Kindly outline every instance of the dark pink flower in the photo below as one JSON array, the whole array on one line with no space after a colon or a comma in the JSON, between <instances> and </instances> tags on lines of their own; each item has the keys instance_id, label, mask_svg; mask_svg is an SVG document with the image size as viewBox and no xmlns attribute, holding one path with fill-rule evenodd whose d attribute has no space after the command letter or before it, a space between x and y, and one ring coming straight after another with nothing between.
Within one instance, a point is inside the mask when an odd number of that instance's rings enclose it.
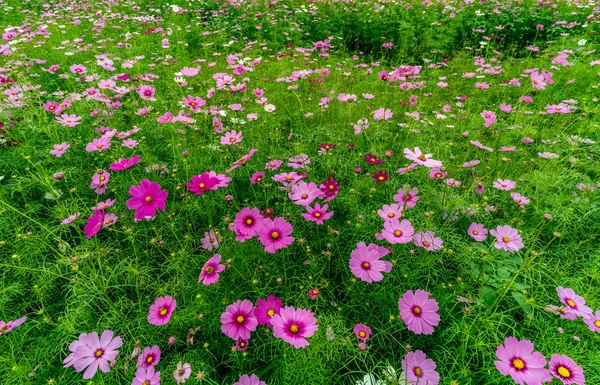
<instances>
[{"instance_id":1,"label":"dark pink flower","mask_svg":"<svg viewBox=\"0 0 600 385\"><path fill-rule=\"evenodd\" d=\"M265 248L265 251L269 253L275 253L278 249L287 248L296 239L290 236L293 230L293 226L283 219L279 217L273 220L269 218L262 220L259 226L258 231L259 240Z\"/></svg>"},{"instance_id":2,"label":"dark pink flower","mask_svg":"<svg viewBox=\"0 0 600 385\"><path fill-rule=\"evenodd\" d=\"M390 272L392 268L392 263L380 259L389 254L390 250L384 247L373 244L366 245L364 242L360 242L355 250L352 251L350 261L350 269L354 276L368 283L377 282L381 281L383 278L382 272Z\"/></svg>"},{"instance_id":3,"label":"dark pink flower","mask_svg":"<svg viewBox=\"0 0 600 385\"><path fill-rule=\"evenodd\" d=\"M258 322L254 314L254 305L248 300L239 300L234 303L226 307L226 311L222 313L220 319L222 332L229 337L235 340L242 339L249 339L252 332L256 330Z\"/></svg>"},{"instance_id":4,"label":"dark pink flower","mask_svg":"<svg viewBox=\"0 0 600 385\"><path fill-rule=\"evenodd\" d=\"M306 338L311 337L318 329L317 321L312 312L304 309L295 309L294 307L288 306L280 309L280 313L273 316L271 320L273 326L274 336L281 339L297 348L305 347L310 345Z\"/></svg>"},{"instance_id":5,"label":"dark pink flower","mask_svg":"<svg viewBox=\"0 0 600 385\"><path fill-rule=\"evenodd\" d=\"M140 181L140 186L131 186L129 193L132 197L125 203L130 210L136 210L134 216L135 220L142 220L147 217L153 218L152 217L156 216L156 210L157 208L163 211L166 209L165 202L168 196L168 192L165 190L161 190L159 184L146 179Z\"/></svg>"},{"instance_id":6,"label":"dark pink flower","mask_svg":"<svg viewBox=\"0 0 600 385\"><path fill-rule=\"evenodd\" d=\"M169 322L172 314L176 306L176 300L169 296L163 297L158 297L153 305L151 305L147 319L149 323L153 325L160 326L165 324Z\"/></svg>"},{"instance_id":7,"label":"dark pink flower","mask_svg":"<svg viewBox=\"0 0 600 385\"><path fill-rule=\"evenodd\" d=\"M209 286L218 282L219 278L219 273L225 270L225 265L219 264L221 260L221 255L216 254L208 260L204 265L200 274L198 281L198 284L202 282L204 286Z\"/></svg>"},{"instance_id":8,"label":"dark pink flower","mask_svg":"<svg viewBox=\"0 0 600 385\"><path fill-rule=\"evenodd\" d=\"M362 324L359 324L355 325L354 330L353 330L357 338L366 341L368 340L371 334L371 328L361 323Z\"/></svg>"},{"instance_id":9,"label":"dark pink flower","mask_svg":"<svg viewBox=\"0 0 600 385\"><path fill-rule=\"evenodd\" d=\"M110 169L113 170L125 170L133 166L138 163L139 159L139 155L136 155L129 159L125 158L119 158L118 162L110 164Z\"/></svg>"}]
</instances>

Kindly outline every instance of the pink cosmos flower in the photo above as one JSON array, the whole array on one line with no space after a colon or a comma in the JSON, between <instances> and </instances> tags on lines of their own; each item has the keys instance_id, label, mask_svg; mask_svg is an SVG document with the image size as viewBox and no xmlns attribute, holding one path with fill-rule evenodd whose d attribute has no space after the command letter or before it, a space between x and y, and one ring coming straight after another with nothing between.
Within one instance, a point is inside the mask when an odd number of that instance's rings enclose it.
<instances>
[{"instance_id":1,"label":"pink cosmos flower","mask_svg":"<svg viewBox=\"0 0 600 385\"><path fill-rule=\"evenodd\" d=\"M506 179L499 179L496 181L494 181L493 186L494 188L505 191L509 191L515 188L516 186L516 182Z\"/></svg>"},{"instance_id":2,"label":"pink cosmos flower","mask_svg":"<svg viewBox=\"0 0 600 385\"><path fill-rule=\"evenodd\" d=\"M297 348L305 347L310 345L306 338L311 337L318 329L317 321L312 312L304 309L296 309L292 306L288 306L280 309L280 313L275 315L270 319L273 326L273 334L276 338L280 338Z\"/></svg>"},{"instance_id":3,"label":"pink cosmos flower","mask_svg":"<svg viewBox=\"0 0 600 385\"><path fill-rule=\"evenodd\" d=\"M283 162L280 160L275 159L275 160L270 161L265 164L265 169L268 170L276 170L280 167Z\"/></svg>"},{"instance_id":4,"label":"pink cosmos flower","mask_svg":"<svg viewBox=\"0 0 600 385\"><path fill-rule=\"evenodd\" d=\"M130 186L129 193L132 197L125 203L130 210L136 210L134 216L135 220L142 220L147 217L153 218L152 217L156 216L156 210L157 208L163 211L166 209L165 202L168 196L168 192L165 190L161 190L159 184L146 179L140 181L140 186Z\"/></svg>"},{"instance_id":5,"label":"pink cosmos flower","mask_svg":"<svg viewBox=\"0 0 600 385\"><path fill-rule=\"evenodd\" d=\"M160 385L160 372L155 372L153 365L146 370L142 368L137 368L134 379L132 381L132 385Z\"/></svg>"},{"instance_id":6,"label":"pink cosmos flower","mask_svg":"<svg viewBox=\"0 0 600 385\"><path fill-rule=\"evenodd\" d=\"M390 109L380 108L375 111L374 110L374 115L373 119L376 120L388 120L392 118L393 114Z\"/></svg>"},{"instance_id":7,"label":"pink cosmos flower","mask_svg":"<svg viewBox=\"0 0 600 385\"><path fill-rule=\"evenodd\" d=\"M435 326L439 325L440 317L438 313L439 307L437 301L429 298L430 293L422 290L417 290L414 293L408 289L399 300L398 304L401 317L409 330L417 334L432 334Z\"/></svg>"},{"instance_id":8,"label":"pink cosmos flower","mask_svg":"<svg viewBox=\"0 0 600 385\"><path fill-rule=\"evenodd\" d=\"M153 367L159 363L161 356L161 352L160 348L156 345L150 347L145 347L142 352L138 357L136 368L141 369L147 370Z\"/></svg>"},{"instance_id":9,"label":"pink cosmos flower","mask_svg":"<svg viewBox=\"0 0 600 385\"><path fill-rule=\"evenodd\" d=\"M125 158L120 158L117 163L112 163L110 166L110 170L125 170L132 167L133 166L138 163L139 159L139 155L136 155L129 159Z\"/></svg>"},{"instance_id":10,"label":"pink cosmos flower","mask_svg":"<svg viewBox=\"0 0 600 385\"><path fill-rule=\"evenodd\" d=\"M204 286L209 286L218 282L219 278L219 273L225 270L225 265L219 264L221 260L221 255L216 254L208 260L204 265L200 274L198 281L198 283L202 282Z\"/></svg>"},{"instance_id":11,"label":"pink cosmos flower","mask_svg":"<svg viewBox=\"0 0 600 385\"><path fill-rule=\"evenodd\" d=\"M50 151L50 154L57 156L55 157L60 157L65 153L68 148L70 148L70 144L64 142L60 144L56 144L53 146L53 150Z\"/></svg>"},{"instance_id":12,"label":"pink cosmos flower","mask_svg":"<svg viewBox=\"0 0 600 385\"><path fill-rule=\"evenodd\" d=\"M499 107L503 112L508 113L512 112L512 107L513 106L502 103Z\"/></svg>"},{"instance_id":13,"label":"pink cosmos flower","mask_svg":"<svg viewBox=\"0 0 600 385\"><path fill-rule=\"evenodd\" d=\"M289 195L290 198L295 204L303 206L308 206L317 198L321 195L321 191L313 181L309 183L301 181L296 184L292 185L291 192Z\"/></svg>"},{"instance_id":14,"label":"pink cosmos flower","mask_svg":"<svg viewBox=\"0 0 600 385\"><path fill-rule=\"evenodd\" d=\"M484 241L487 237L488 231L483 225L484 224L479 224L475 222L474 222L469 226L468 230L468 234L474 239L478 242Z\"/></svg>"},{"instance_id":15,"label":"pink cosmos flower","mask_svg":"<svg viewBox=\"0 0 600 385\"><path fill-rule=\"evenodd\" d=\"M100 195L101 195L105 192L106 188L106 186L110 178L110 174L109 173L104 171L105 170L98 170L92 177L92 181L90 185L90 189L95 189L95 192Z\"/></svg>"},{"instance_id":16,"label":"pink cosmos flower","mask_svg":"<svg viewBox=\"0 0 600 385\"><path fill-rule=\"evenodd\" d=\"M311 299L314 300L317 298L320 293L320 291L319 289L315 287L308 290L308 294Z\"/></svg>"},{"instance_id":17,"label":"pink cosmos flower","mask_svg":"<svg viewBox=\"0 0 600 385\"><path fill-rule=\"evenodd\" d=\"M186 186L188 186L188 189L196 195L201 195L205 191L214 189L217 183L217 179L215 177L211 177L208 173L203 173L203 174L196 176L191 177L191 182L186 182Z\"/></svg>"},{"instance_id":18,"label":"pink cosmos flower","mask_svg":"<svg viewBox=\"0 0 600 385\"><path fill-rule=\"evenodd\" d=\"M207 251L211 251L214 249L218 249L219 245L219 242L217 236L213 230L209 231L211 232L205 232L204 234L204 238L201 239L202 246L203 248L209 250Z\"/></svg>"},{"instance_id":19,"label":"pink cosmos flower","mask_svg":"<svg viewBox=\"0 0 600 385\"><path fill-rule=\"evenodd\" d=\"M381 234L386 240L392 244L396 244L399 243L404 244L408 243L413 239L414 229L410 221L405 219L400 222L398 218L394 218L389 221L384 222L384 228Z\"/></svg>"},{"instance_id":20,"label":"pink cosmos flower","mask_svg":"<svg viewBox=\"0 0 600 385\"><path fill-rule=\"evenodd\" d=\"M528 340L524 340L520 341L513 337L505 338L504 345L499 345L496 351L496 355L499 360L494 362L495 366L501 374L505 376L510 375L516 384L539 385L546 382L551 382L552 378L549 371L545 369L546 363L546 359L540 352L533 352L534 346L532 342Z\"/></svg>"},{"instance_id":21,"label":"pink cosmos flower","mask_svg":"<svg viewBox=\"0 0 600 385\"><path fill-rule=\"evenodd\" d=\"M70 71L75 74L80 75L84 74L87 72L87 68L85 66L77 64L70 66Z\"/></svg>"},{"instance_id":22,"label":"pink cosmos flower","mask_svg":"<svg viewBox=\"0 0 600 385\"><path fill-rule=\"evenodd\" d=\"M415 162L420 165L430 168L438 168L442 167L442 161L436 160L431 159L433 155L431 154L423 154L419 148L420 147L415 147L413 152L407 148L404 149L403 152L406 158Z\"/></svg>"},{"instance_id":23,"label":"pink cosmos flower","mask_svg":"<svg viewBox=\"0 0 600 385\"><path fill-rule=\"evenodd\" d=\"M378 215L385 221L390 221L394 219L394 218L398 218L402 216L402 208L400 205L396 204L391 204L393 205L383 205L383 207L377 211Z\"/></svg>"},{"instance_id":24,"label":"pink cosmos flower","mask_svg":"<svg viewBox=\"0 0 600 385\"><path fill-rule=\"evenodd\" d=\"M252 332L256 330L258 322L254 314L254 307L251 301L247 300L239 300L234 303L226 307L226 311L220 315L222 333L235 340L242 339L249 339Z\"/></svg>"},{"instance_id":25,"label":"pink cosmos flower","mask_svg":"<svg viewBox=\"0 0 600 385\"><path fill-rule=\"evenodd\" d=\"M148 100L154 100L155 93L155 89L152 87L147 85L143 85L139 87L137 91L139 96L143 99Z\"/></svg>"},{"instance_id":26,"label":"pink cosmos flower","mask_svg":"<svg viewBox=\"0 0 600 385\"><path fill-rule=\"evenodd\" d=\"M441 249L443 246L443 242L441 238L435 236L434 232L430 231L426 231L428 232L423 232L415 233L413 237L413 242L416 246L425 248L428 251L435 251Z\"/></svg>"},{"instance_id":27,"label":"pink cosmos flower","mask_svg":"<svg viewBox=\"0 0 600 385\"><path fill-rule=\"evenodd\" d=\"M13 329L17 327L22 325L27 319L26 315L24 317L17 319L17 320L5 322L6 321L0 321L0 335L10 332Z\"/></svg>"},{"instance_id":28,"label":"pink cosmos flower","mask_svg":"<svg viewBox=\"0 0 600 385\"><path fill-rule=\"evenodd\" d=\"M83 375L83 379L89 379L95 376L98 369L105 373L110 371L110 367L109 363L115 359L119 352L117 349L122 346L122 341L120 337L113 337L113 331L109 330L105 330L100 338L96 332L92 332L85 337L84 342L80 340L73 354L70 361L66 364L74 367L77 372L85 371Z\"/></svg>"},{"instance_id":29,"label":"pink cosmos flower","mask_svg":"<svg viewBox=\"0 0 600 385\"><path fill-rule=\"evenodd\" d=\"M321 196L324 197L324 202L328 202L335 198L335 196L339 193L340 189L339 188L339 184L335 178L328 177L327 181L323 182L320 186Z\"/></svg>"},{"instance_id":30,"label":"pink cosmos flower","mask_svg":"<svg viewBox=\"0 0 600 385\"><path fill-rule=\"evenodd\" d=\"M585 305L586 301L582 296L576 295L573 289L567 288L566 289L561 286L556 288L558 296L561 300L566 306L567 312L574 315L583 317L585 319L592 317L593 311L591 308Z\"/></svg>"},{"instance_id":31,"label":"pink cosmos flower","mask_svg":"<svg viewBox=\"0 0 600 385\"><path fill-rule=\"evenodd\" d=\"M187 67L183 67L180 71L181 74L188 77L193 77L197 75L200 72L201 68L200 66L194 67L189 67L185 66Z\"/></svg>"},{"instance_id":32,"label":"pink cosmos flower","mask_svg":"<svg viewBox=\"0 0 600 385\"><path fill-rule=\"evenodd\" d=\"M585 381L584 370L569 357L564 355L553 354L549 362L550 373L564 384L568 385L572 384L579 385L584 385Z\"/></svg>"},{"instance_id":33,"label":"pink cosmos flower","mask_svg":"<svg viewBox=\"0 0 600 385\"><path fill-rule=\"evenodd\" d=\"M258 229L261 222L264 219L257 208L243 208L236 216L234 222L234 230L237 235L235 239L243 243L246 239L250 239L258 234Z\"/></svg>"},{"instance_id":34,"label":"pink cosmos flower","mask_svg":"<svg viewBox=\"0 0 600 385\"><path fill-rule=\"evenodd\" d=\"M236 342L235 347L238 351L242 351L246 350L249 344L249 343L248 339L238 339Z\"/></svg>"},{"instance_id":35,"label":"pink cosmos flower","mask_svg":"<svg viewBox=\"0 0 600 385\"><path fill-rule=\"evenodd\" d=\"M314 207L306 206L308 213L302 213L302 215L307 221L311 221L315 222L319 225L322 225L324 220L330 219L334 214L333 212L327 212L328 205L326 204L322 206L317 202Z\"/></svg>"},{"instance_id":36,"label":"pink cosmos flower","mask_svg":"<svg viewBox=\"0 0 600 385\"><path fill-rule=\"evenodd\" d=\"M274 315L279 314L280 310L282 306L282 300L273 296L274 295L269 295L267 299L262 299L258 300L257 305L254 311L256 317L259 324L268 326L272 326L271 319Z\"/></svg>"},{"instance_id":37,"label":"pink cosmos flower","mask_svg":"<svg viewBox=\"0 0 600 385\"><path fill-rule=\"evenodd\" d=\"M251 180L250 178L252 184L256 184L262 181L263 180L265 175L264 172L258 171L251 176Z\"/></svg>"},{"instance_id":38,"label":"pink cosmos flower","mask_svg":"<svg viewBox=\"0 0 600 385\"><path fill-rule=\"evenodd\" d=\"M363 341L367 341L369 338L371 334L371 328L361 323L356 325L355 326L353 330L357 338Z\"/></svg>"},{"instance_id":39,"label":"pink cosmos flower","mask_svg":"<svg viewBox=\"0 0 600 385\"><path fill-rule=\"evenodd\" d=\"M530 200L526 197L518 193L511 193L510 195L513 200L518 204L522 206L528 205L530 202Z\"/></svg>"},{"instance_id":40,"label":"pink cosmos flower","mask_svg":"<svg viewBox=\"0 0 600 385\"><path fill-rule=\"evenodd\" d=\"M496 237L496 241L493 245L498 249L503 249L508 252L514 253L524 247L521 237L516 229L509 227L511 226L498 226L495 230L491 230L490 233L491 235Z\"/></svg>"},{"instance_id":41,"label":"pink cosmos flower","mask_svg":"<svg viewBox=\"0 0 600 385\"><path fill-rule=\"evenodd\" d=\"M409 185L405 184L401 189L397 190L397 194L393 195L393 200L400 204L404 207L409 208L414 208L416 205L419 198L418 193L418 189L415 187L411 189Z\"/></svg>"},{"instance_id":42,"label":"pink cosmos flower","mask_svg":"<svg viewBox=\"0 0 600 385\"><path fill-rule=\"evenodd\" d=\"M96 151L101 152L110 147L110 140L107 136L102 136L102 137L94 139L93 141L87 144L86 149L87 152L91 152Z\"/></svg>"},{"instance_id":43,"label":"pink cosmos flower","mask_svg":"<svg viewBox=\"0 0 600 385\"><path fill-rule=\"evenodd\" d=\"M364 242L360 242L355 250L352 251L349 265L352 273L358 278L369 283L382 281L383 277L382 272L390 272L392 268L392 263L380 259L390 253L390 250L384 247L373 244L366 245Z\"/></svg>"},{"instance_id":44,"label":"pink cosmos flower","mask_svg":"<svg viewBox=\"0 0 600 385\"><path fill-rule=\"evenodd\" d=\"M294 169L305 168L305 166L311 164L311 160L309 158L306 154L301 154L291 158L287 158L288 162L288 167L290 167Z\"/></svg>"},{"instance_id":45,"label":"pink cosmos flower","mask_svg":"<svg viewBox=\"0 0 600 385\"><path fill-rule=\"evenodd\" d=\"M233 384L234 385L266 385L265 381L260 381L259 377L258 377L254 374L253 374L249 376L245 374L240 377L238 381Z\"/></svg>"},{"instance_id":46,"label":"pink cosmos flower","mask_svg":"<svg viewBox=\"0 0 600 385\"><path fill-rule=\"evenodd\" d=\"M591 331L598 333L600 333L600 310L597 310L595 314L591 314L588 318L584 318L583 320Z\"/></svg>"},{"instance_id":47,"label":"pink cosmos flower","mask_svg":"<svg viewBox=\"0 0 600 385\"><path fill-rule=\"evenodd\" d=\"M191 365L188 363L182 364L181 360L180 362L178 362L176 370L172 373L178 385L186 382L189 377L190 377L192 372Z\"/></svg>"},{"instance_id":48,"label":"pink cosmos flower","mask_svg":"<svg viewBox=\"0 0 600 385\"><path fill-rule=\"evenodd\" d=\"M220 143L223 145L231 145L242 142L242 131L237 132L234 130L232 131L226 132L225 135L220 138Z\"/></svg>"},{"instance_id":49,"label":"pink cosmos flower","mask_svg":"<svg viewBox=\"0 0 600 385\"><path fill-rule=\"evenodd\" d=\"M530 73L530 77L532 84L533 87L540 90L544 90L547 83L543 80L546 80L544 76L539 74L537 70Z\"/></svg>"},{"instance_id":50,"label":"pink cosmos flower","mask_svg":"<svg viewBox=\"0 0 600 385\"><path fill-rule=\"evenodd\" d=\"M184 105L188 106L193 111L199 111L200 107L204 106L206 103L206 101L199 97L195 97L191 95L188 95L188 97L183 97L183 101Z\"/></svg>"},{"instance_id":51,"label":"pink cosmos flower","mask_svg":"<svg viewBox=\"0 0 600 385\"><path fill-rule=\"evenodd\" d=\"M73 127L77 126L80 122L82 118L82 117L72 114L70 115L66 114L62 114L60 117L56 116L56 121L60 124L67 127Z\"/></svg>"},{"instance_id":52,"label":"pink cosmos flower","mask_svg":"<svg viewBox=\"0 0 600 385\"><path fill-rule=\"evenodd\" d=\"M238 160L234 162L233 163L232 167L231 167L225 171L228 173L239 167L243 165L249 160L253 157L252 156L259 150L254 149L251 149L249 153L244 155Z\"/></svg>"},{"instance_id":53,"label":"pink cosmos flower","mask_svg":"<svg viewBox=\"0 0 600 385\"><path fill-rule=\"evenodd\" d=\"M163 297L158 297L155 302L151 305L149 309L149 313L147 319L150 324L157 326L166 325L170 320L171 316L173 312L176 307L176 300L169 296Z\"/></svg>"},{"instance_id":54,"label":"pink cosmos flower","mask_svg":"<svg viewBox=\"0 0 600 385\"><path fill-rule=\"evenodd\" d=\"M401 363L403 373L402 377L405 378L410 385L438 385L440 377L438 372L436 370L436 365L434 361L427 358L425 353L420 350L415 350L417 351L407 353Z\"/></svg>"},{"instance_id":55,"label":"pink cosmos flower","mask_svg":"<svg viewBox=\"0 0 600 385\"><path fill-rule=\"evenodd\" d=\"M122 142L122 146L125 147L132 149L136 147L138 143L136 140L130 138L128 139L127 139Z\"/></svg>"},{"instance_id":56,"label":"pink cosmos flower","mask_svg":"<svg viewBox=\"0 0 600 385\"><path fill-rule=\"evenodd\" d=\"M492 111L489 111L485 110L480 114L484 119L484 123L486 128L491 126L496 123L497 123L497 118L496 114Z\"/></svg>"},{"instance_id":57,"label":"pink cosmos flower","mask_svg":"<svg viewBox=\"0 0 600 385\"><path fill-rule=\"evenodd\" d=\"M70 216L61 221L62 226L63 225L71 223L77 219L78 219L80 214L78 211L78 213L70 215Z\"/></svg>"},{"instance_id":58,"label":"pink cosmos flower","mask_svg":"<svg viewBox=\"0 0 600 385\"><path fill-rule=\"evenodd\" d=\"M275 253L278 249L287 248L296 239L290 236L293 230L292 225L288 223L285 219L278 217L274 219L266 218L262 220L258 228L258 236L261 243L265 248L265 251L269 253Z\"/></svg>"},{"instance_id":59,"label":"pink cosmos flower","mask_svg":"<svg viewBox=\"0 0 600 385\"><path fill-rule=\"evenodd\" d=\"M61 106L57 103L52 101L49 101L45 103L44 102L43 107L46 111L54 113L56 115L61 114L61 113L63 110Z\"/></svg>"},{"instance_id":60,"label":"pink cosmos flower","mask_svg":"<svg viewBox=\"0 0 600 385\"><path fill-rule=\"evenodd\" d=\"M104 211L96 210L93 215L89 217L87 223L84 227L85 238L90 238L97 234L101 230L104 225L104 218L105 216Z\"/></svg>"}]
</instances>

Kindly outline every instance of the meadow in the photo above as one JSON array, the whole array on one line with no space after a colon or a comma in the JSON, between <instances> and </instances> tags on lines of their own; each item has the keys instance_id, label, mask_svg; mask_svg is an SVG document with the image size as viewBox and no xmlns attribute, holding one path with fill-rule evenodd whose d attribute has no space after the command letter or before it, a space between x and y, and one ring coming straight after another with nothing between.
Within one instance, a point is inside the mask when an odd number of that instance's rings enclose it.
<instances>
[{"instance_id":1,"label":"meadow","mask_svg":"<svg viewBox=\"0 0 600 385\"><path fill-rule=\"evenodd\" d=\"M0 384L64 384L361 385L600 384L600 125L600 6L590 1L427 0L423 1L77 0L0 0Z\"/></svg>"}]
</instances>

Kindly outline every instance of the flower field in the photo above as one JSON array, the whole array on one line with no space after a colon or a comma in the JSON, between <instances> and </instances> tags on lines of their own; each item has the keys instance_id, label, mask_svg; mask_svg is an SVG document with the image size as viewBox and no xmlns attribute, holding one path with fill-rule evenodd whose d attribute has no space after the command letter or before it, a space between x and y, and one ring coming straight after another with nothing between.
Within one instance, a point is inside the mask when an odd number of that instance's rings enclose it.
<instances>
[{"instance_id":1,"label":"flower field","mask_svg":"<svg viewBox=\"0 0 600 385\"><path fill-rule=\"evenodd\" d=\"M600 100L600 6L590 1L427 0L403 1L98 0L0 1L0 384L64 384L359 385L600 384Z\"/></svg>"}]
</instances>

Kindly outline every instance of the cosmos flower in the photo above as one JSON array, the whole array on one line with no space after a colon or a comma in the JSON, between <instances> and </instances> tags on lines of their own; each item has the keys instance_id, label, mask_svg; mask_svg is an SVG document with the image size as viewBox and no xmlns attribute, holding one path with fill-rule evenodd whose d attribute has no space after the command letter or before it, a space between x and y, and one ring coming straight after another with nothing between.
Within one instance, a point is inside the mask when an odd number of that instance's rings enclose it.
<instances>
[{"instance_id":1,"label":"cosmos flower","mask_svg":"<svg viewBox=\"0 0 600 385\"><path fill-rule=\"evenodd\" d=\"M166 209L165 202L168 196L168 192L165 190L161 190L159 184L146 179L140 181L140 186L130 186L129 193L132 197L125 203L130 210L135 210L134 218L137 220L142 220L147 217L153 218L152 217L156 216L156 210L157 208L163 211Z\"/></svg>"},{"instance_id":2,"label":"cosmos flower","mask_svg":"<svg viewBox=\"0 0 600 385\"><path fill-rule=\"evenodd\" d=\"M220 318L221 324L221 331L230 338L235 340L242 339L249 339L252 332L256 330L258 322L254 314L254 305L248 300L239 300L234 303L226 307L226 311L222 313Z\"/></svg>"},{"instance_id":3,"label":"cosmos flower","mask_svg":"<svg viewBox=\"0 0 600 385\"><path fill-rule=\"evenodd\" d=\"M434 156L431 154L423 154L419 148L420 147L415 147L413 152L407 148L404 149L403 152L406 158L415 162L420 165L430 168L438 168L442 167L442 161L430 159Z\"/></svg>"},{"instance_id":4,"label":"cosmos flower","mask_svg":"<svg viewBox=\"0 0 600 385\"><path fill-rule=\"evenodd\" d=\"M176 300L169 296L163 297L158 297L154 303L154 304L150 306L149 313L147 319L150 324L158 326L164 325L169 322L173 312L176 307Z\"/></svg>"},{"instance_id":5,"label":"cosmos flower","mask_svg":"<svg viewBox=\"0 0 600 385\"><path fill-rule=\"evenodd\" d=\"M413 352L408 352L402 361L401 366L403 371L402 378L406 379L409 385L438 385L440 377L438 372L436 370L436 365L434 361L427 358L425 353L420 350L417 350Z\"/></svg>"},{"instance_id":6,"label":"cosmos flower","mask_svg":"<svg viewBox=\"0 0 600 385\"><path fill-rule=\"evenodd\" d=\"M422 290L417 290L413 292L409 290L403 294L398 303L401 317L408 329L417 334L433 334L434 327L438 325L440 321L440 317L438 313L439 307L437 302L433 299L429 298L430 294Z\"/></svg>"},{"instance_id":7,"label":"cosmos flower","mask_svg":"<svg viewBox=\"0 0 600 385\"><path fill-rule=\"evenodd\" d=\"M258 236L260 241L265 248L265 251L269 253L273 253L282 248L287 248L290 244L294 242L294 238L290 236L293 230L293 226L284 219L279 217L274 219L266 218L262 220L258 228Z\"/></svg>"},{"instance_id":8,"label":"cosmos flower","mask_svg":"<svg viewBox=\"0 0 600 385\"><path fill-rule=\"evenodd\" d=\"M154 366L150 366L147 370L143 368L137 368L134 379L132 381L132 385L160 385L160 372L155 372Z\"/></svg>"},{"instance_id":9,"label":"cosmos flower","mask_svg":"<svg viewBox=\"0 0 600 385\"><path fill-rule=\"evenodd\" d=\"M198 284L202 282L204 286L209 286L218 282L219 278L219 273L225 270L225 265L219 264L221 260L221 255L216 254L208 260L204 265L200 274L198 281Z\"/></svg>"},{"instance_id":10,"label":"cosmos flower","mask_svg":"<svg viewBox=\"0 0 600 385\"><path fill-rule=\"evenodd\" d=\"M518 230L505 225L506 226L498 226L495 230L491 230L489 233L497 239L494 245L497 249L502 249L505 251L513 253L519 250L524 247L521 237L519 234Z\"/></svg>"},{"instance_id":11,"label":"cosmos flower","mask_svg":"<svg viewBox=\"0 0 600 385\"><path fill-rule=\"evenodd\" d=\"M125 170L132 167L133 166L138 163L139 159L139 155L136 155L129 159L125 158L120 158L117 163L112 163L110 166L110 170Z\"/></svg>"},{"instance_id":12,"label":"cosmos flower","mask_svg":"<svg viewBox=\"0 0 600 385\"><path fill-rule=\"evenodd\" d=\"M278 314L282 306L282 300L273 296L274 295L269 295L267 299L262 299L258 300L257 305L254 311L256 317L259 324L268 326L272 326L271 319L274 315Z\"/></svg>"},{"instance_id":13,"label":"cosmos flower","mask_svg":"<svg viewBox=\"0 0 600 385\"><path fill-rule=\"evenodd\" d=\"M70 149L70 144L64 142L60 144L56 144L53 146L53 150L50 151L50 154L57 156L55 157L60 157L66 152L69 147Z\"/></svg>"},{"instance_id":14,"label":"cosmos flower","mask_svg":"<svg viewBox=\"0 0 600 385\"><path fill-rule=\"evenodd\" d=\"M474 222L469 226L468 230L468 234L474 239L478 242L479 242L483 241L487 239L488 230L482 225L484 224L479 224Z\"/></svg>"},{"instance_id":15,"label":"cosmos flower","mask_svg":"<svg viewBox=\"0 0 600 385\"><path fill-rule=\"evenodd\" d=\"M366 245L364 242L360 242L355 250L352 251L349 265L352 273L358 278L369 283L382 281L383 277L382 272L390 272L392 268L392 263L380 259L390 253L390 250L384 247L373 244Z\"/></svg>"},{"instance_id":16,"label":"cosmos flower","mask_svg":"<svg viewBox=\"0 0 600 385\"><path fill-rule=\"evenodd\" d=\"M327 212L328 205L326 204L322 206L317 202L314 207L306 206L308 213L302 213L302 216L308 221L312 221L318 224L318 225L322 225L324 220L330 219L334 214L333 212Z\"/></svg>"},{"instance_id":17,"label":"cosmos flower","mask_svg":"<svg viewBox=\"0 0 600 385\"><path fill-rule=\"evenodd\" d=\"M582 296L576 295L573 289L567 288L566 289L559 285L556 289L558 295L562 302L565 304L567 312L576 316L580 316L586 319L592 317L593 311L591 308L585 305L586 301Z\"/></svg>"},{"instance_id":18,"label":"cosmos flower","mask_svg":"<svg viewBox=\"0 0 600 385\"><path fill-rule=\"evenodd\" d=\"M353 330L357 338L363 341L367 341L369 338L371 334L371 328L361 323L356 325L355 326Z\"/></svg>"},{"instance_id":19,"label":"cosmos flower","mask_svg":"<svg viewBox=\"0 0 600 385\"><path fill-rule=\"evenodd\" d=\"M27 319L26 315L24 317L17 319L17 320L5 322L6 321L0 321L0 335L4 334L9 332L15 328L22 325Z\"/></svg>"},{"instance_id":20,"label":"cosmos flower","mask_svg":"<svg viewBox=\"0 0 600 385\"><path fill-rule=\"evenodd\" d=\"M564 384L568 385L572 384L579 385L584 385L585 381L584 372L582 368L573 361L570 357L563 355L553 354L549 362L549 367L550 373Z\"/></svg>"},{"instance_id":21,"label":"cosmos flower","mask_svg":"<svg viewBox=\"0 0 600 385\"><path fill-rule=\"evenodd\" d=\"M80 339L74 351L72 356L67 357L68 361L64 363L69 366L73 366L78 373L84 370L83 379L89 379L95 376L98 369L105 373L110 371L110 367L109 363L115 359L119 352L117 349L122 346L122 341L120 337L114 337L113 331L109 330L105 330L100 338L96 332L86 335L83 341Z\"/></svg>"},{"instance_id":22,"label":"cosmos flower","mask_svg":"<svg viewBox=\"0 0 600 385\"><path fill-rule=\"evenodd\" d=\"M161 349L156 345L144 348L142 352L138 357L136 368L141 369L147 370L153 367L159 363L161 355Z\"/></svg>"},{"instance_id":23,"label":"cosmos flower","mask_svg":"<svg viewBox=\"0 0 600 385\"><path fill-rule=\"evenodd\" d=\"M260 381L260 379L254 374L249 375L245 374L240 377L238 381L237 381L232 385L267 385L264 381Z\"/></svg>"},{"instance_id":24,"label":"cosmos flower","mask_svg":"<svg viewBox=\"0 0 600 385\"><path fill-rule=\"evenodd\" d=\"M186 382L189 377L190 377L192 372L191 365L188 363L182 364L181 360L180 362L178 362L176 370L172 373L178 385Z\"/></svg>"},{"instance_id":25,"label":"cosmos flower","mask_svg":"<svg viewBox=\"0 0 600 385\"><path fill-rule=\"evenodd\" d=\"M204 173L197 176L192 176L191 182L186 182L186 186L188 186L188 189L196 195L201 195L204 191L214 189L217 183L217 179L215 177L211 177L208 173Z\"/></svg>"},{"instance_id":26,"label":"cosmos flower","mask_svg":"<svg viewBox=\"0 0 600 385\"><path fill-rule=\"evenodd\" d=\"M247 239L251 239L257 235L259 226L263 219L264 219L257 208L243 208L236 216L234 222L234 230L237 235L235 239L242 242Z\"/></svg>"},{"instance_id":27,"label":"cosmos flower","mask_svg":"<svg viewBox=\"0 0 600 385\"><path fill-rule=\"evenodd\" d=\"M504 345L499 345L496 351L496 355L499 360L494 362L496 367L501 374L505 376L510 375L516 384L536 385L540 385L545 382L551 382L552 378L549 371L545 368L546 364L546 359L540 352L533 352L534 346L532 342L528 340L524 340L520 341L513 337L505 338Z\"/></svg>"},{"instance_id":28,"label":"cosmos flower","mask_svg":"<svg viewBox=\"0 0 600 385\"><path fill-rule=\"evenodd\" d=\"M280 313L275 315L270 319L273 326L273 334L276 338L280 338L289 343L296 348L302 348L310 345L306 338L311 337L318 329L317 321L312 312L304 309L296 309L292 306L280 308Z\"/></svg>"}]
</instances>

